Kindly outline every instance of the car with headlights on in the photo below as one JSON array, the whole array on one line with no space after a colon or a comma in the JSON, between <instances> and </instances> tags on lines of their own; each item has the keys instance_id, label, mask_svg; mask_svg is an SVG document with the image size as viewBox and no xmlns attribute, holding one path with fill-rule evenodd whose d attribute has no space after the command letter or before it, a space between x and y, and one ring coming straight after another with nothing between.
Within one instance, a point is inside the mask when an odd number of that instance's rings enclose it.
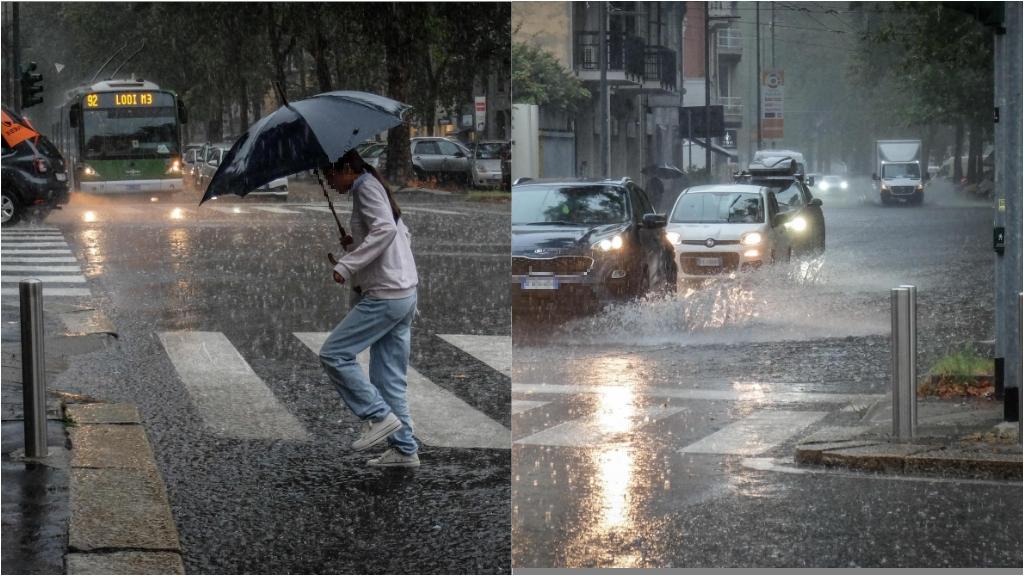
<instances>
[{"instance_id":1,"label":"car with headlights on","mask_svg":"<svg viewBox=\"0 0 1024 576\"><path fill-rule=\"evenodd\" d=\"M759 267L763 264L789 260L792 253L789 236L784 226L791 216L782 211L772 190L763 186L736 184L694 186L684 191L677 199L668 217L666 237L673 247L678 266L678 278L685 282L717 277Z\"/></svg>"},{"instance_id":2,"label":"car with headlights on","mask_svg":"<svg viewBox=\"0 0 1024 576\"><path fill-rule=\"evenodd\" d=\"M511 285L513 310L515 314L559 310L569 312L593 310L607 303L643 296L653 290L674 291L676 284L676 270L672 248L664 238L665 216L656 213L644 191L630 180L571 180L528 180L512 187L512 262Z\"/></svg>"},{"instance_id":3,"label":"car with headlights on","mask_svg":"<svg viewBox=\"0 0 1024 576\"><path fill-rule=\"evenodd\" d=\"M735 174L735 182L767 187L775 194L781 212L791 213L786 222L786 228L794 254L821 254L825 251L826 228L821 199L813 197L809 188L815 185L814 181L800 171L800 163L791 157L764 157L749 164L748 170Z\"/></svg>"}]
</instances>

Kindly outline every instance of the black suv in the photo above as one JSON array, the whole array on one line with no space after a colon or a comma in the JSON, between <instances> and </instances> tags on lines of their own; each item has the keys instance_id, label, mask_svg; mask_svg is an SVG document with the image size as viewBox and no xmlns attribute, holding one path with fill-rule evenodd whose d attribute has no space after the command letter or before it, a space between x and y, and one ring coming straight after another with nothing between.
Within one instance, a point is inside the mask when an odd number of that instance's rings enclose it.
<instances>
[{"instance_id":1,"label":"black suv","mask_svg":"<svg viewBox=\"0 0 1024 576\"><path fill-rule=\"evenodd\" d=\"M666 217L656 212L644 191L628 179L616 180L536 180L520 181L512 187L512 266L511 281L513 314L590 310L607 302L643 296L652 290L675 291L677 271L672 247L664 235Z\"/></svg>"},{"instance_id":2,"label":"black suv","mask_svg":"<svg viewBox=\"0 0 1024 576\"><path fill-rule=\"evenodd\" d=\"M46 210L68 203L68 186L65 162L57 148L42 134L37 137L23 141L10 148L5 141L2 152L2 200L0 200L0 222L7 224L14 223L23 216L28 209L41 209Z\"/></svg>"},{"instance_id":3,"label":"black suv","mask_svg":"<svg viewBox=\"0 0 1024 576\"><path fill-rule=\"evenodd\" d=\"M767 187L775 193L781 213L792 213L785 226L795 253L805 253L820 254L825 251L826 230L821 200L813 197L808 186L814 186L814 176L805 175L801 172L799 163L792 157L764 157L751 163L748 170L734 174L734 180L739 183L752 184Z\"/></svg>"}]
</instances>

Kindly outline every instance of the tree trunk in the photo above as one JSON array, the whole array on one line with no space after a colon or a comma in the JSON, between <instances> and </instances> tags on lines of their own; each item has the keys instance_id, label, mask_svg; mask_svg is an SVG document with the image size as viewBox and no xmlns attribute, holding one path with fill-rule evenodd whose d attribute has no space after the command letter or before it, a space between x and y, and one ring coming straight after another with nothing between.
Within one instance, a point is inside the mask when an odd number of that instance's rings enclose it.
<instances>
[{"instance_id":1,"label":"tree trunk","mask_svg":"<svg viewBox=\"0 0 1024 576\"><path fill-rule=\"evenodd\" d=\"M385 24L385 56L386 60L388 96L402 102L408 102L407 93L410 76L410 68L415 51L413 45L413 38L406 26L413 24L412 12L416 9L407 3L390 5L391 13ZM410 179L411 163L408 125L404 123L389 131L388 137L387 178L396 185L404 184Z\"/></svg>"},{"instance_id":2,"label":"tree trunk","mask_svg":"<svg viewBox=\"0 0 1024 576\"><path fill-rule=\"evenodd\" d=\"M240 124L241 128L239 132L240 133L248 129L249 125L250 125L248 104L249 102L247 82L243 75L239 82L238 102L240 113Z\"/></svg>"},{"instance_id":3,"label":"tree trunk","mask_svg":"<svg viewBox=\"0 0 1024 576\"><path fill-rule=\"evenodd\" d=\"M963 147L964 131L964 123L962 119L957 119L955 127L954 144L953 157L954 155L953 172L953 178L954 184L959 184L963 177L963 171L961 161Z\"/></svg>"},{"instance_id":4,"label":"tree trunk","mask_svg":"<svg viewBox=\"0 0 1024 576\"><path fill-rule=\"evenodd\" d=\"M928 124L925 129L925 133L922 142L921 152L922 174L927 172L934 145L935 135L935 124Z\"/></svg>"},{"instance_id":5,"label":"tree trunk","mask_svg":"<svg viewBox=\"0 0 1024 576\"><path fill-rule=\"evenodd\" d=\"M293 58L296 63L299 73L299 95L303 97L307 96L306 70L305 61L305 52L301 49L293 54Z\"/></svg>"},{"instance_id":6,"label":"tree trunk","mask_svg":"<svg viewBox=\"0 0 1024 576\"><path fill-rule=\"evenodd\" d=\"M318 26L315 37L313 54L318 85L321 92L327 92L332 90L330 70L327 60L326 55L325 39L322 32Z\"/></svg>"}]
</instances>

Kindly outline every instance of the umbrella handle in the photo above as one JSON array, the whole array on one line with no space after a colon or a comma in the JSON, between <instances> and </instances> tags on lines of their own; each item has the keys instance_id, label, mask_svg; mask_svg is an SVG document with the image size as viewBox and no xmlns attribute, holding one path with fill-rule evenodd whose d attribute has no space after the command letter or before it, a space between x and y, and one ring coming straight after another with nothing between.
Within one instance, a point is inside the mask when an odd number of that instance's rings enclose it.
<instances>
[{"instance_id":1,"label":"umbrella handle","mask_svg":"<svg viewBox=\"0 0 1024 576\"><path fill-rule=\"evenodd\" d=\"M339 233L339 239L340 243L343 248L352 243L352 239L345 231L341 224L329 194L321 178L318 167L313 170L320 186L328 203L333 216L336 222Z\"/></svg>"}]
</instances>

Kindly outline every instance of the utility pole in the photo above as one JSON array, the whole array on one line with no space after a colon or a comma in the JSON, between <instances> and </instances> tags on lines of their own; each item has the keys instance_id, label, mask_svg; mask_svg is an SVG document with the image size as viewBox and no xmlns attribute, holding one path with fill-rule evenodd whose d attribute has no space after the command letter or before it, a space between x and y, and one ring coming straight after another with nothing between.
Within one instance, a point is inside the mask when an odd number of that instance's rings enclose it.
<instances>
[{"instance_id":1,"label":"utility pole","mask_svg":"<svg viewBox=\"0 0 1024 576\"><path fill-rule=\"evenodd\" d=\"M704 61L705 83L704 127L705 149L705 173L707 182L711 182L711 133L710 110L710 42L709 38L710 30L710 14L709 12L710 2L705 2L704 25Z\"/></svg>"},{"instance_id":2,"label":"utility pole","mask_svg":"<svg viewBox=\"0 0 1024 576\"><path fill-rule=\"evenodd\" d=\"M13 2L12 11L12 49L14 61L12 71L14 75L14 88L12 95L14 107L14 111L19 114L21 113L21 88L20 84L21 70L20 59L19 26L19 2Z\"/></svg>"},{"instance_id":3,"label":"utility pole","mask_svg":"<svg viewBox=\"0 0 1024 576\"><path fill-rule=\"evenodd\" d=\"M762 120L761 69L761 50L760 27L760 10L759 12L760 3L755 3L755 19L756 67L756 83L757 117L756 121L757 129L757 150L763 149L762 132Z\"/></svg>"},{"instance_id":4,"label":"utility pole","mask_svg":"<svg viewBox=\"0 0 1024 576\"><path fill-rule=\"evenodd\" d=\"M601 177L607 179L610 174L610 116L609 89L607 77L608 57L607 0L602 0L598 3L599 21L599 56L600 78L600 163Z\"/></svg>"},{"instance_id":5,"label":"utility pole","mask_svg":"<svg viewBox=\"0 0 1024 576\"><path fill-rule=\"evenodd\" d=\"M770 57L771 67L775 68L776 63L775 60L775 10L774 1L771 2L770 19Z\"/></svg>"}]
</instances>

